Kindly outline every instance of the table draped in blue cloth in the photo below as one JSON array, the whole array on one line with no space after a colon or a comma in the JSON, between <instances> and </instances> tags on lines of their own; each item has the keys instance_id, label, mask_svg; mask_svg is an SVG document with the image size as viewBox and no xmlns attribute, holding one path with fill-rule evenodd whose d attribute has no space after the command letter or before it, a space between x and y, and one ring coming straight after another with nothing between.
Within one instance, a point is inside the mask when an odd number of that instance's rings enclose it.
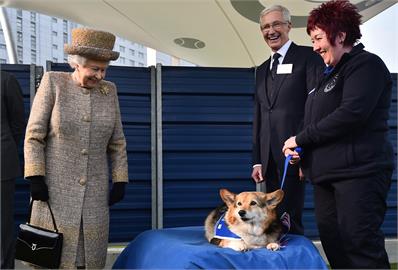
<instances>
[{"instance_id":1,"label":"table draped in blue cloth","mask_svg":"<svg viewBox=\"0 0 398 270\"><path fill-rule=\"evenodd\" d=\"M208 243L204 235L204 227L180 227L178 228L172 228L146 231L137 236L123 251L119 256L113 265L113 269L223 269L328 269L317 249L310 240L303 236L293 235L287 234L282 241L283 247L277 251L270 251L265 248L251 250L246 252L240 252L227 248L222 248Z\"/></svg>"}]
</instances>

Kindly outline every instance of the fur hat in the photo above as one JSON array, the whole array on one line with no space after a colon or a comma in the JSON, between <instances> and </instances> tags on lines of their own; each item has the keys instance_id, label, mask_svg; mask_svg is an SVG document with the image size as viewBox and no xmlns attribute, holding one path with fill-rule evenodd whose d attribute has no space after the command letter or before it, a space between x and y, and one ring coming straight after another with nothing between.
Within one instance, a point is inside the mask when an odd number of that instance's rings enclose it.
<instances>
[{"instance_id":1,"label":"fur hat","mask_svg":"<svg viewBox=\"0 0 398 270\"><path fill-rule=\"evenodd\" d=\"M64 52L73 55L79 55L91 59L105 61L116 60L119 56L119 52L112 51L115 41L115 37L112 33L101 31L85 28L76 28L72 30L72 44L64 44Z\"/></svg>"}]
</instances>

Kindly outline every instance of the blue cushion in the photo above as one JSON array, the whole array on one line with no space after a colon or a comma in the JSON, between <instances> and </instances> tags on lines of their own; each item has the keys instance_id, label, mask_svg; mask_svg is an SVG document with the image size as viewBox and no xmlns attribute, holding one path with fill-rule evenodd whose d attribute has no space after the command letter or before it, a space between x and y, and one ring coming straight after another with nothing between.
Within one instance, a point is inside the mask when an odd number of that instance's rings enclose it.
<instances>
[{"instance_id":1,"label":"blue cushion","mask_svg":"<svg viewBox=\"0 0 398 270\"><path fill-rule=\"evenodd\" d=\"M145 231L136 237L124 250L119 256L113 266L114 269L190 269L194 268L211 269L321 269L328 269L324 261L316 248L310 240L303 236L293 235L288 234L284 239L283 243L284 247L277 251L270 251L265 248L257 249L244 252L240 252L227 248L221 248L207 242L204 235L204 227L184 227Z\"/></svg>"}]
</instances>

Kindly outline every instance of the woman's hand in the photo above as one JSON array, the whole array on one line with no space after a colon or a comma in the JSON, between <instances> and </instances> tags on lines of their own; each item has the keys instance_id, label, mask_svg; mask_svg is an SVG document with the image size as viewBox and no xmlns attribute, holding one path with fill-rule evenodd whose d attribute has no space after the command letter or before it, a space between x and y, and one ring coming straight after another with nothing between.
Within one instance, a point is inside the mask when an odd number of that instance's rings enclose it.
<instances>
[{"instance_id":1,"label":"woman's hand","mask_svg":"<svg viewBox=\"0 0 398 270\"><path fill-rule=\"evenodd\" d=\"M43 201L45 202L49 200L49 197L48 188L44 180L44 176L32 176L27 178L30 180L30 184L31 196L32 200L38 200Z\"/></svg>"},{"instance_id":2,"label":"woman's hand","mask_svg":"<svg viewBox=\"0 0 398 270\"><path fill-rule=\"evenodd\" d=\"M113 185L109 195L109 198L108 205L111 206L120 201L124 198L125 192L125 188L126 182L115 182L117 183L113 183Z\"/></svg>"},{"instance_id":3,"label":"woman's hand","mask_svg":"<svg viewBox=\"0 0 398 270\"><path fill-rule=\"evenodd\" d=\"M297 138L294 136L292 137L291 137L285 141L282 151L287 158L288 155L292 155L291 156L290 164L295 164L299 162L300 160L299 152L298 154L294 149L298 146L295 139Z\"/></svg>"},{"instance_id":4,"label":"woman's hand","mask_svg":"<svg viewBox=\"0 0 398 270\"><path fill-rule=\"evenodd\" d=\"M289 151L295 152L292 150L298 146L295 139L297 138L294 136L292 137L291 137L285 141L282 151L285 155L286 156L289 154L286 154L286 150L291 150Z\"/></svg>"}]
</instances>

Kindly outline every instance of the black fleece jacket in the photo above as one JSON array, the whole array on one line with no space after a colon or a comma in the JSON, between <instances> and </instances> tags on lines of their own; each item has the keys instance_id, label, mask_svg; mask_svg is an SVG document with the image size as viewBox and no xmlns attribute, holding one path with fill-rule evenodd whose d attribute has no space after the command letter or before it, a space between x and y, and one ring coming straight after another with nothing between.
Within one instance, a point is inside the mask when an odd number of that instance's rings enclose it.
<instances>
[{"instance_id":1,"label":"black fleece jacket","mask_svg":"<svg viewBox=\"0 0 398 270\"><path fill-rule=\"evenodd\" d=\"M389 111L391 100L391 89L392 85L391 76L386 66L379 57L364 50L363 44L358 44L348 53L344 54L332 72L321 81L315 91L309 94L306 103L304 121L304 128L296 137L297 144L303 147L302 165L308 177L315 183L326 181L338 181L355 177L359 177L376 172L381 169L393 169L394 165L393 156L393 150L388 138L389 127L387 121L389 117Z\"/></svg>"}]
</instances>

